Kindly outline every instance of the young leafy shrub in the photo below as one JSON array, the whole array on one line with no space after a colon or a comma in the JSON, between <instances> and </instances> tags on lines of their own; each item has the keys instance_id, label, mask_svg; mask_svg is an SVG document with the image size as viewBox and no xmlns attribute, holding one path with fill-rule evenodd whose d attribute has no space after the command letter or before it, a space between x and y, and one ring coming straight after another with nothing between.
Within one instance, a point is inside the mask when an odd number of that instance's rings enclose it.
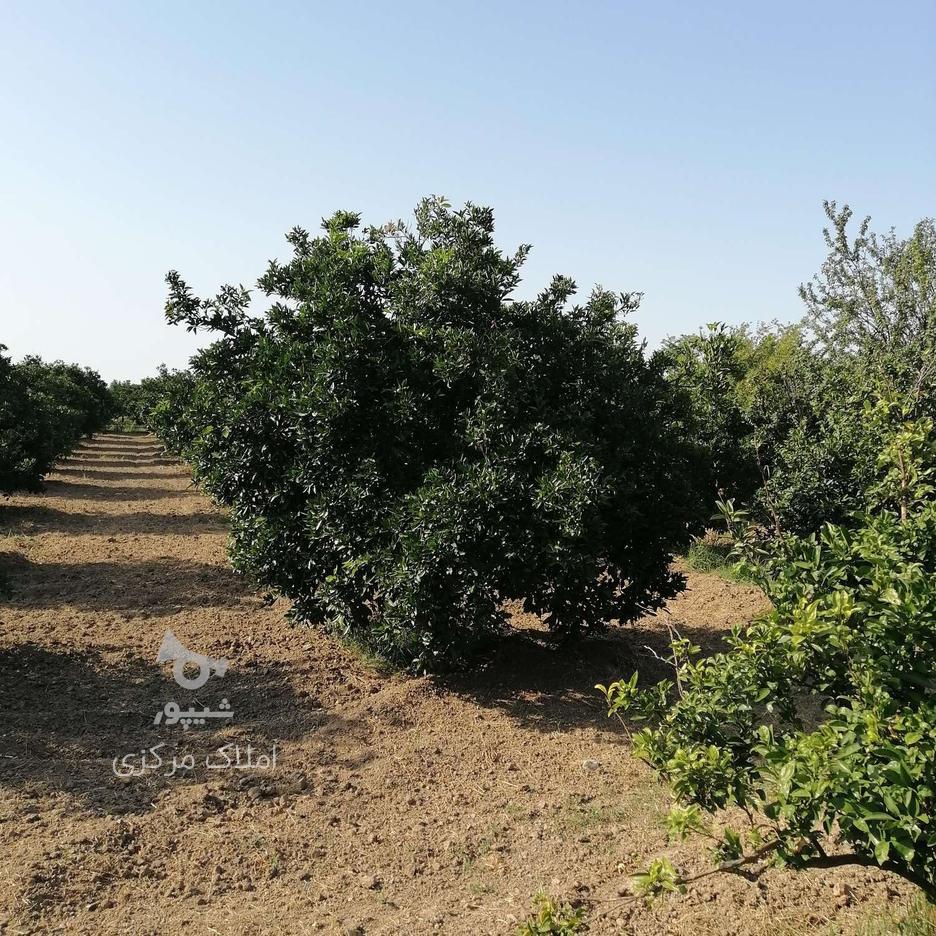
<instances>
[{"instance_id":1,"label":"young leafy shrub","mask_svg":"<svg viewBox=\"0 0 936 936\"><path fill-rule=\"evenodd\" d=\"M672 406L659 368L648 363L628 315L638 298L596 289L584 304L572 305L573 282L558 276L535 300L512 299L527 247L508 257L494 245L492 213L471 205L456 211L438 198L420 204L413 232L400 224L360 231L358 215L338 212L316 238L297 228L288 237L294 253L288 264L272 263L258 286L273 302L264 314L250 316L248 290L228 286L214 299L199 302L176 273L169 274L168 320L218 332L221 337L192 360L194 384L186 398L184 453L207 490L232 510L232 561L259 583L292 599L296 616L353 638L392 662L417 669L447 667L468 657L504 624L504 599L520 599L557 631L571 635L632 617L672 595L680 583L668 566L673 551L685 545L697 513L694 450L668 428Z\"/></svg>"},{"instance_id":2,"label":"young leafy shrub","mask_svg":"<svg viewBox=\"0 0 936 936\"><path fill-rule=\"evenodd\" d=\"M516 932L516 936L574 936L587 931L587 916L584 907L574 907L570 904L558 902L542 892L536 896L532 913Z\"/></svg>"},{"instance_id":3,"label":"young leafy shrub","mask_svg":"<svg viewBox=\"0 0 936 936\"><path fill-rule=\"evenodd\" d=\"M769 859L797 867L829 867L851 863L881 866L919 885L931 900L936 894L936 502L933 497L936 456L932 419L904 420L905 409L884 401L866 414L889 438L878 462L881 476L870 495L870 508L849 527L826 525L819 534L763 542L752 532L738 546L749 571L762 585L774 604L772 611L746 629L733 632L729 651L698 661L686 641L673 642L677 679L641 691L634 678L603 687L611 712L649 719L652 725L634 736L635 750L669 781L679 802L670 816L671 830L680 835L698 831L717 838L716 857L725 869ZM718 828L710 818L728 806L740 806L750 822L739 826L721 814Z\"/></svg>"}]
</instances>

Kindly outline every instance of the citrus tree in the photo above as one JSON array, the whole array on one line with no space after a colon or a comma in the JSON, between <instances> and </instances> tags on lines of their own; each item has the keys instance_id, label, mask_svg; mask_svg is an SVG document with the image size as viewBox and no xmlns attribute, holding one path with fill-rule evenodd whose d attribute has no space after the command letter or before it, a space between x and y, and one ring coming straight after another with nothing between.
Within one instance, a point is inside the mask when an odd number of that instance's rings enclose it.
<instances>
[{"instance_id":1,"label":"citrus tree","mask_svg":"<svg viewBox=\"0 0 936 936\"><path fill-rule=\"evenodd\" d=\"M932 899L936 898L936 504L936 446L931 418L908 419L911 406L883 401L864 414L888 439L878 461L879 476L868 495L868 508L846 525L827 525L815 535L764 540L757 529L747 528L737 546L742 565L764 588L774 608L747 628L733 631L727 651L701 660L686 640L673 640L674 679L642 690L635 676L603 688L611 712L651 722L633 737L635 750L668 780L678 801L669 819L676 834L700 833L713 837L718 865L725 870L770 861L800 867L830 867L847 864L879 866L914 882ZM638 880L648 892L677 888L682 880L666 859L658 859ZM727 518L737 525L743 518L725 504Z\"/></svg>"},{"instance_id":2,"label":"citrus tree","mask_svg":"<svg viewBox=\"0 0 936 936\"><path fill-rule=\"evenodd\" d=\"M753 438L754 424L746 409L740 387L755 363L759 344L744 327L733 328L721 323L713 323L696 333L667 339L656 355L667 379L681 398L679 416L685 436L698 440L706 452L704 485L713 506L716 497L749 500L763 482Z\"/></svg>"},{"instance_id":3,"label":"citrus tree","mask_svg":"<svg viewBox=\"0 0 936 936\"><path fill-rule=\"evenodd\" d=\"M668 565L698 518L695 450L670 429L673 403L659 367L648 362L629 315L639 297L595 289L584 303L573 305L574 283L559 276L533 300L514 297L527 247L507 255L494 245L492 212L470 204L456 211L439 198L421 203L412 230L401 223L362 230L356 214L341 212L327 220L318 238L298 228L287 237L294 253L287 263L272 262L257 286L271 301L264 313L250 314L250 291L227 286L214 299L198 300L177 273L169 274L168 320L219 336L192 360L192 387L179 399L184 408L166 424L184 424L180 447L207 491L232 510L232 561L262 585L292 599L296 618L321 624L403 666L421 669L447 667L468 658L505 624L504 600L518 599L562 634L575 636L658 605L681 584Z\"/></svg>"}]
</instances>

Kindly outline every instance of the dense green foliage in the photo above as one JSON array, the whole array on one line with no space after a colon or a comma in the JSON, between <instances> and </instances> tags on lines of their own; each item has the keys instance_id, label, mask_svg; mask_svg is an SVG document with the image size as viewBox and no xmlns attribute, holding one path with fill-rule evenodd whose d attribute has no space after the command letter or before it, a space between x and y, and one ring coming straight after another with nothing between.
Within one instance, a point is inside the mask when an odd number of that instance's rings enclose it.
<instances>
[{"instance_id":1,"label":"dense green foliage","mask_svg":"<svg viewBox=\"0 0 936 936\"><path fill-rule=\"evenodd\" d=\"M858 360L827 357L808 342L802 326L773 327L753 333L748 329L714 325L703 332L669 340L659 354L669 380L686 402L681 421L686 434L699 440L708 451L706 485L713 510L716 499L734 499L749 505L759 521L777 532L807 532L827 521L840 522L861 504L861 494L873 474L875 453L880 443L862 418L862 402L882 386L882 382Z\"/></svg>"},{"instance_id":2,"label":"dense green foliage","mask_svg":"<svg viewBox=\"0 0 936 936\"><path fill-rule=\"evenodd\" d=\"M735 573L758 582L773 602L773 611L732 634L726 651L705 659L675 632L672 646L673 680L641 688L636 675L603 688L611 712L649 722L633 739L636 751L669 780L679 801L668 819L673 834L701 833L714 839L718 867L875 865L896 872L936 896L936 502L936 325L936 236L932 222L922 222L907 240L871 234L867 221L849 237L850 211L827 204L829 259L802 293L808 312L801 325L754 330L719 326L671 341L648 360L627 317L637 299L596 290L584 304L572 305L573 284L559 277L534 301L511 300L526 250L508 257L494 247L491 213L469 205L460 212L435 199L420 206L414 232L398 224L358 233L358 216L341 213L327 221L323 237L292 231L293 259L270 267L258 285L274 302L261 316L249 315L250 292L227 286L214 300L198 301L177 274L169 274L168 320L221 335L183 374L162 375L161 395L148 417L172 450L187 457L207 490L232 510L233 562L263 585L292 599L298 618L323 624L393 661L419 670L460 663L501 627L503 601L517 598L562 634L582 633L660 606L679 584L666 562L696 526L705 502L719 505L737 537ZM685 880L661 857L638 877L648 894L680 889ZM719 565L718 537L696 544L694 561ZM527 925L553 926L548 907Z\"/></svg>"},{"instance_id":3,"label":"dense green foliage","mask_svg":"<svg viewBox=\"0 0 936 936\"><path fill-rule=\"evenodd\" d=\"M704 487L714 502L715 496L749 499L762 482L752 436L752 423L743 401L742 384L754 366L758 348L745 329L732 329L716 322L697 334L667 340L656 356L669 381L681 398L677 412L683 434L703 445L707 456L701 467Z\"/></svg>"},{"instance_id":4,"label":"dense green foliage","mask_svg":"<svg viewBox=\"0 0 936 936\"><path fill-rule=\"evenodd\" d=\"M761 584L774 609L748 627L734 630L727 651L698 661L698 650L674 632L671 646L675 680L640 689L637 674L603 689L611 712L651 723L633 737L635 750L668 780L679 802L669 817L673 834L699 833L713 838L720 869L777 862L795 866L878 865L917 883L931 900L936 896L936 443L936 235L932 221L921 222L907 240L871 234L867 220L849 237L850 211L829 203L828 259L818 277L801 291L809 311L802 326L758 332L720 327L672 341L660 353L668 379L689 404L682 420L711 453L707 482L712 498L729 495L749 505L749 511L736 510L731 500L719 502L735 538L736 571ZM664 857L638 876L638 886L650 894L680 889L685 881ZM696 562L718 558L699 541ZM748 821L738 825L725 808L740 807Z\"/></svg>"},{"instance_id":5,"label":"dense green foliage","mask_svg":"<svg viewBox=\"0 0 936 936\"><path fill-rule=\"evenodd\" d=\"M584 907L574 907L570 904L557 901L541 891L535 898L533 912L516 931L516 936L575 936L587 932L587 915Z\"/></svg>"},{"instance_id":6,"label":"dense green foliage","mask_svg":"<svg viewBox=\"0 0 936 936\"><path fill-rule=\"evenodd\" d=\"M196 378L191 371L170 371L162 366L157 377L143 380L144 400L144 422L162 441L169 453L182 456L194 441L200 425L198 411L193 404L196 387Z\"/></svg>"},{"instance_id":7,"label":"dense green foliage","mask_svg":"<svg viewBox=\"0 0 936 936\"><path fill-rule=\"evenodd\" d=\"M113 423L127 430L138 429L146 425L147 401L143 393L143 381L117 380L111 382L109 388L113 402Z\"/></svg>"},{"instance_id":8,"label":"dense green foliage","mask_svg":"<svg viewBox=\"0 0 936 936\"><path fill-rule=\"evenodd\" d=\"M883 400L864 414L887 441L878 458L878 478L868 493L868 509L845 526L826 525L819 533L766 539L749 526L737 544L742 565L770 597L774 609L746 629L733 632L728 651L698 661L686 640L672 642L676 679L641 691L634 677L604 689L611 711L651 720L652 726L634 736L635 750L667 778L681 803L670 816L674 832L712 831L702 816L735 804L746 811L751 823L740 829L729 822L716 836L718 858L728 862L771 858L798 866L829 866L851 862L880 865L917 883L931 898L936 897L936 633L936 442L932 418L908 419L906 406ZM823 847L832 839L841 847L830 856ZM728 517L736 525L740 517L726 504Z\"/></svg>"},{"instance_id":9,"label":"dense green foliage","mask_svg":"<svg viewBox=\"0 0 936 936\"><path fill-rule=\"evenodd\" d=\"M825 205L830 227L823 232L830 253L819 274L800 290L808 310L807 323L820 351L831 360L855 361L883 385L883 393L902 395L931 407L936 401L936 224L931 218L920 221L909 238L899 239L893 231L880 235L870 231L870 219L864 219L853 238L847 233L853 212L846 206L839 211L834 202Z\"/></svg>"},{"instance_id":10,"label":"dense green foliage","mask_svg":"<svg viewBox=\"0 0 936 936\"><path fill-rule=\"evenodd\" d=\"M165 365L161 365L155 376L146 378L138 382L124 381L114 381L110 388L115 404L115 419L128 428L146 427L157 434L167 449L174 454L180 454L189 434L187 415L189 411L189 397L194 384L193 376L187 371L170 371Z\"/></svg>"},{"instance_id":11,"label":"dense green foliage","mask_svg":"<svg viewBox=\"0 0 936 936\"><path fill-rule=\"evenodd\" d=\"M446 667L465 659L504 624L503 601L517 598L566 636L591 630L659 605L680 583L668 567L673 551L684 546L697 513L695 450L671 430L671 399L659 367L647 361L628 316L638 298L595 290L584 304L570 304L575 285L560 276L532 302L512 299L527 248L509 257L494 246L492 212L472 205L456 211L434 198L419 205L414 231L400 224L360 231L356 214L336 213L316 238L297 228L288 236L294 253L288 264L271 263L258 287L275 301L263 315L249 316L249 291L227 286L214 300L195 300L178 274L169 274L168 320L221 333L216 342L193 358L189 387L166 398L162 435L192 463L197 478L218 501L231 507L233 562L259 583L292 599L296 616L353 638L389 660L417 669Z\"/></svg>"},{"instance_id":12,"label":"dense green foliage","mask_svg":"<svg viewBox=\"0 0 936 936\"><path fill-rule=\"evenodd\" d=\"M42 476L82 438L104 427L113 414L113 403L106 385L97 373L87 368L61 362L46 363L35 357L28 357L16 364L0 352L0 492L7 493L20 489L37 490L41 484Z\"/></svg>"},{"instance_id":13,"label":"dense green foliage","mask_svg":"<svg viewBox=\"0 0 936 936\"><path fill-rule=\"evenodd\" d=\"M685 434L702 442L709 452L706 484L711 500L731 498L749 504L758 522L779 532L810 532L826 521L840 523L863 504L863 494L874 473L876 455L882 444L877 425L863 419L863 402L884 393L909 401L918 415L936 414L936 232L932 221L922 221L907 240L872 234L867 219L852 239L847 232L851 211L826 204L830 227L825 233L829 254L819 275L801 290L808 314L800 326L767 328L756 332L714 324L699 334L672 339L658 353L668 378L685 402L682 423Z\"/></svg>"}]
</instances>

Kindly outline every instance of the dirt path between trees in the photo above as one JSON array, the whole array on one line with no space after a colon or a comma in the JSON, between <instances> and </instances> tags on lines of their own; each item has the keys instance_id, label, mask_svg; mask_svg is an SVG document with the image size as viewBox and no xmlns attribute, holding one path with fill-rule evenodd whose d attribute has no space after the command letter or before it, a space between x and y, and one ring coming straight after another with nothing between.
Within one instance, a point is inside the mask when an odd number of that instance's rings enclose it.
<instances>
[{"instance_id":1,"label":"dirt path between trees","mask_svg":"<svg viewBox=\"0 0 936 936\"><path fill-rule=\"evenodd\" d=\"M517 616L517 629L491 664L458 679L437 680L382 676L328 637L288 626L283 602L267 605L235 576L225 560L225 518L192 486L185 465L164 457L151 437L117 433L91 439L50 478L44 493L0 501L0 566L9 582L0 604L0 933L167 934L512 934L539 887L555 895L614 902L632 870L665 852L685 870L702 869L707 859L700 845L667 846L662 822L669 800L603 713L593 686L635 669L656 673L645 644L663 645L654 621L572 649L553 648L535 621ZM905 900L907 890L878 873L842 871L796 875L771 872L758 884L737 876L711 879L679 900L615 908L593 924L590 933L681 934L855 933L870 911ZM758 591L709 575L690 574L689 589L671 607L686 636L711 647L728 628L764 607ZM156 657L167 629L191 650L229 661L228 673L193 691L182 689ZM223 699L233 714L186 730L165 706L220 712ZM836 901L833 887L849 884L853 896ZM276 768L264 763L276 747Z\"/></svg>"}]
</instances>

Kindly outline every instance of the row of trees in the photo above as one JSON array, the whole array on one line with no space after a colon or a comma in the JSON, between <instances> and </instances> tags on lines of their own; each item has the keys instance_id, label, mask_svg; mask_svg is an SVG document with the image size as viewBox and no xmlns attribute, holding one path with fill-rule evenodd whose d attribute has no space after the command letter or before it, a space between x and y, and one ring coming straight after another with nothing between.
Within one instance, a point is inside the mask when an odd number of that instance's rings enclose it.
<instances>
[{"instance_id":1,"label":"row of trees","mask_svg":"<svg viewBox=\"0 0 936 936\"><path fill-rule=\"evenodd\" d=\"M867 220L850 236L851 211L828 204L827 262L802 294L808 312L800 325L751 329L719 325L673 340L649 357L627 319L639 297L600 290L575 305L573 283L559 276L533 301L513 298L526 248L507 256L494 246L491 212L430 199L418 207L414 229L398 224L362 230L356 214L333 215L318 238L294 229L290 263L271 263L258 288L273 302L263 315L250 315L250 291L227 286L214 299L197 300L177 273L169 274L168 321L219 335L186 372L160 375L162 396L147 417L172 450L188 458L205 489L231 509L233 562L262 586L292 598L296 618L318 623L412 669L436 669L464 662L504 626L503 601L517 598L565 637L658 609L681 584L669 562L719 507L736 538L738 562L772 599L772 613L732 636L727 652L702 660L674 633L672 681L642 688L636 675L604 689L611 712L650 722L634 739L637 751L671 782L679 803L669 818L673 832L713 837L719 866L878 864L935 895L936 585L936 453L931 439L936 405L936 229L924 220L907 239L871 233ZM679 888L680 874L661 858L639 879L648 892ZM749 817L743 829L725 819L729 806Z\"/></svg>"},{"instance_id":2,"label":"row of trees","mask_svg":"<svg viewBox=\"0 0 936 936\"><path fill-rule=\"evenodd\" d=\"M169 274L168 319L220 336L183 371L114 389L175 451L189 459L206 490L232 509L234 563L261 585L293 598L296 617L328 626L404 666L433 669L466 659L502 627L504 598L520 599L568 636L657 607L680 585L667 563L711 517L719 500L745 505L758 526L772 535L807 534L863 508L886 437L879 421L866 419L863 403L883 397L900 401L910 419L936 408L936 327L933 323L936 228L923 220L907 240L873 233L867 220L850 236L851 210L826 203L828 257L817 277L800 290L808 311L801 324L755 328L718 325L670 341L648 357L629 318L640 296L596 290L584 304L573 304L574 284L560 276L532 302L512 299L528 247L507 256L494 246L492 213L470 205L458 212L438 198L420 204L413 231L401 223L360 231L359 216L339 212L316 238L298 228L289 235L293 260L271 265L257 286L273 303L263 315L250 315L250 291L226 286L214 299L197 300L176 273Z\"/></svg>"},{"instance_id":3,"label":"row of trees","mask_svg":"<svg viewBox=\"0 0 936 936\"><path fill-rule=\"evenodd\" d=\"M514 298L527 247L507 255L495 246L491 211L429 198L417 208L415 223L362 229L358 215L337 213L316 237L295 228L290 262L272 263L257 283L270 308L251 315L249 290L227 286L213 299L197 300L177 273L170 273L167 319L217 336L186 370L108 388L88 369L29 358L16 365L0 354L0 490L34 487L58 457L113 416L149 423L170 450L187 458L205 489L231 512L232 562L260 586L291 598L296 619L321 625L413 671L451 667L471 659L505 627L504 601L516 599L567 638L660 608L682 583L669 564L719 507L733 535L738 566L772 598L772 612L733 635L725 652L700 660L695 649L674 632L671 680L644 688L636 675L604 688L610 712L649 723L634 736L635 750L671 782L678 802L669 819L673 833L711 836L720 866L877 864L936 894L936 583L936 227L924 220L907 239L872 233L867 220L850 235L851 212L828 203L827 262L802 292L807 314L799 325L753 329L712 325L647 355L629 318L640 297L597 289L576 304L574 283L559 276L532 301ZM680 874L661 858L640 879L650 893L680 887Z\"/></svg>"},{"instance_id":4,"label":"row of trees","mask_svg":"<svg viewBox=\"0 0 936 936\"><path fill-rule=\"evenodd\" d=\"M32 355L15 364L3 352L6 348L0 345L0 493L8 494L17 490L38 490L44 476L57 460L69 453L80 439L104 428L114 414L114 404L106 385L99 375L91 369L61 362L47 363Z\"/></svg>"}]
</instances>

